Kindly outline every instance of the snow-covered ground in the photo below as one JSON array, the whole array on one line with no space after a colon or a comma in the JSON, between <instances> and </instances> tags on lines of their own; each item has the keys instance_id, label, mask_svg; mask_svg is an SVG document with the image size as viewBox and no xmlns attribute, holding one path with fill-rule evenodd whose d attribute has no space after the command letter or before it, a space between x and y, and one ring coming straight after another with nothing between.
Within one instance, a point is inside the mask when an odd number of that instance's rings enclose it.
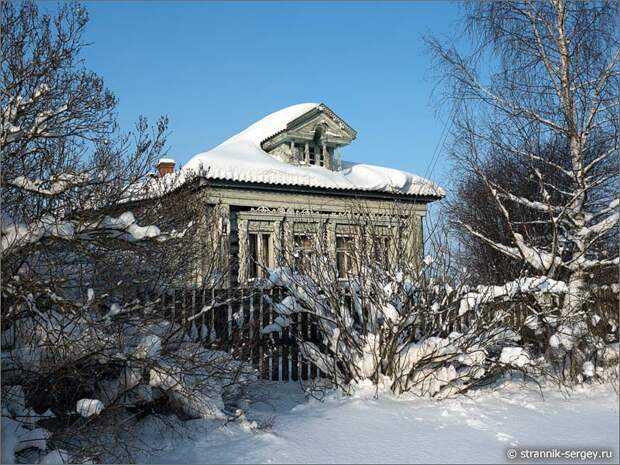
<instances>
[{"instance_id":1,"label":"snow-covered ground","mask_svg":"<svg viewBox=\"0 0 620 465\"><path fill-rule=\"evenodd\" d=\"M314 399L306 400L300 388L296 384L262 385L251 394L254 400L247 419L223 426L212 421L198 420L189 422L177 429L177 435L164 441L159 429L152 441L163 448L158 455L140 459L158 463L484 463L506 462L506 449L531 447L604 448L613 450L613 463L618 463L619 412L617 395L610 385L599 385L563 393L553 388L544 388L541 394L536 385L508 382L498 388L489 388L460 398L439 401L410 397L395 397L384 393L375 398L373 389L364 388L349 398L332 392L321 402ZM151 424L143 426L145 431L155 430ZM254 420L260 428L254 430Z\"/></svg>"}]
</instances>

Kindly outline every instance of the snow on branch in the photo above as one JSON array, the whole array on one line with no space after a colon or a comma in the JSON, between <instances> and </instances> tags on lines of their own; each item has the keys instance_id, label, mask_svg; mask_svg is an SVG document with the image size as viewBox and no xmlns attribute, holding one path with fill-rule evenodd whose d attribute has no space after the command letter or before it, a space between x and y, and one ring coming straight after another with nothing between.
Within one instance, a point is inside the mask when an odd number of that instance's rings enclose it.
<instances>
[{"instance_id":1,"label":"snow on branch","mask_svg":"<svg viewBox=\"0 0 620 465\"><path fill-rule=\"evenodd\" d=\"M60 222L50 215L45 215L39 220L26 225L21 223L7 223L3 220L1 227L1 234L0 251L4 252L10 249L17 250L29 244L33 244L47 237L53 237L61 239L72 239L75 235L75 228L73 223L68 221L64 222Z\"/></svg>"},{"instance_id":2,"label":"snow on branch","mask_svg":"<svg viewBox=\"0 0 620 465\"><path fill-rule=\"evenodd\" d=\"M3 145L14 142L24 137L49 136L53 134L50 130L52 127L57 125L52 124L54 118L68 111L68 104L61 105L56 108L41 111L36 114L31 128L25 128L18 124L20 117L26 112L27 108L34 107L37 101L49 93L51 89L46 85L41 85L36 88L31 98L25 98L19 95L15 97L10 97L8 104L1 108L2 119L0 144Z\"/></svg>"},{"instance_id":3,"label":"snow on branch","mask_svg":"<svg viewBox=\"0 0 620 465\"><path fill-rule=\"evenodd\" d=\"M496 250L514 259L520 259L521 257L518 249L492 240L483 234L474 229L466 223L459 222L468 232L477 238L480 239Z\"/></svg>"},{"instance_id":4,"label":"snow on branch","mask_svg":"<svg viewBox=\"0 0 620 465\"><path fill-rule=\"evenodd\" d=\"M504 190L502 192L498 192L497 195L501 197L506 198L514 202L532 209L543 212L548 213L555 212L559 212L563 210L562 208L556 206L550 205L537 201L533 201L521 196L517 196Z\"/></svg>"},{"instance_id":5,"label":"snow on branch","mask_svg":"<svg viewBox=\"0 0 620 465\"><path fill-rule=\"evenodd\" d=\"M565 282L552 279L544 276L532 277L520 278L510 282L500 285L492 286L478 286L476 291L465 294L460 302L459 311L459 315L463 315L468 311L477 307L481 304L508 297L513 297L518 294L532 294L537 293L564 294L568 292L569 288Z\"/></svg>"},{"instance_id":6,"label":"snow on branch","mask_svg":"<svg viewBox=\"0 0 620 465\"><path fill-rule=\"evenodd\" d=\"M600 260L592 259L581 258L575 263L579 263L584 269L588 270L599 267L612 266L620 264L620 260L619 257L612 258L608 259L598 259Z\"/></svg>"},{"instance_id":7,"label":"snow on branch","mask_svg":"<svg viewBox=\"0 0 620 465\"><path fill-rule=\"evenodd\" d=\"M111 231L118 231L119 235L113 234L114 237L123 237L130 241L135 241L156 238L161 235L161 233L158 227L153 225L147 226L139 226L132 212L126 212L115 218L108 216L104 217L102 221L98 225L94 226L94 230L101 229Z\"/></svg>"},{"instance_id":8,"label":"snow on branch","mask_svg":"<svg viewBox=\"0 0 620 465\"><path fill-rule=\"evenodd\" d=\"M140 226L131 212L126 212L117 217L105 216L102 220L83 225L71 220L63 221L48 215L28 225L17 223L8 223L2 222L1 231L0 251L5 252L9 249L16 250L29 244L33 244L45 238L53 238L65 240L80 239L87 239L93 234L102 232L112 238L126 240L132 242L146 240L152 240L163 241L173 237L183 236L185 231L181 232L162 233L158 227L154 225Z\"/></svg>"},{"instance_id":9,"label":"snow on branch","mask_svg":"<svg viewBox=\"0 0 620 465\"><path fill-rule=\"evenodd\" d=\"M597 216L608 213L614 210L616 211L599 222L588 227L582 228L578 233L583 237L588 237L597 235L599 236L604 234L613 228L620 220L620 213L617 209L620 204L620 199L614 199L609 205L608 207L600 211Z\"/></svg>"},{"instance_id":10,"label":"snow on branch","mask_svg":"<svg viewBox=\"0 0 620 465\"><path fill-rule=\"evenodd\" d=\"M588 233L588 235L599 235L603 234L608 231L615 226L618 222L620 218L620 213L616 212L603 220L585 229Z\"/></svg>"},{"instance_id":11,"label":"snow on branch","mask_svg":"<svg viewBox=\"0 0 620 465\"><path fill-rule=\"evenodd\" d=\"M509 257L517 260L522 259L526 261L529 265L538 270L543 272L550 269L561 258L528 244L520 233L512 232L512 236L517 247L513 247L494 241L465 223L459 222L465 229L476 238L480 239L493 248L498 251Z\"/></svg>"},{"instance_id":12,"label":"snow on branch","mask_svg":"<svg viewBox=\"0 0 620 465\"><path fill-rule=\"evenodd\" d=\"M74 187L82 185L89 180L89 176L85 173L72 174L70 173L64 173L54 177L48 181L40 179L29 179L23 176L17 176L14 180L7 182L12 186L31 192L47 196L52 196L60 194Z\"/></svg>"},{"instance_id":13,"label":"snow on branch","mask_svg":"<svg viewBox=\"0 0 620 465\"><path fill-rule=\"evenodd\" d=\"M523 237L520 233L513 232L513 236L521 255L530 266L540 271L545 271L550 269L554 264L560 260L560 257L556 256L553 254L540 249L532 245L527 244Z\"/></svg>"}]
</instances>

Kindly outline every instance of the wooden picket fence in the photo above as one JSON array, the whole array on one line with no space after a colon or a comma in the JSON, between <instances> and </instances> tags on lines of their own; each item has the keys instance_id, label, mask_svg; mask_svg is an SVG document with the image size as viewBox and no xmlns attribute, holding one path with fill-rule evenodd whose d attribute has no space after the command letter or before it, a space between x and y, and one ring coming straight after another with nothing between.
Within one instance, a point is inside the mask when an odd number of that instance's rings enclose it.
<instances>
[{"instance_id":1,"label":"wooden picket fence","mask_svg":"<svg viewBox=\"0 0 620 465\"><path fill-rule=\"evenodd\" d=\"M289 318L293 322L280 332L262 333L263 328L274 322L278 315L269 302L280 302L285 295L283 289L275 287L268 289L246 288L222 289L196 288L172 290L161 297L161 305L172 321L176 321L184 326L187 333L202 340L211 348L228 351L245 360L251 361L263 379L283 382L320 379L322 375L320 369L303 357L298 346L299 341L313 342L320 347L321 343L318 337L317 319L307 313L292 314ZM460 317L456 308L449 312L435 315L433 320L424 323L435 328L443 328L446 334L452 331L462 331L467 320ZM343 295L343 305L350 307L354 304L349 296Z\"/></svg>"},{"instance_id":2,"label":"wooden picket fence","mask_svg":"<svg viewBox=\"0 0 620 465\"><path fill-rule=\"evenodd\" d=\"M245 360L251 361L264 379L282 382L319 379L322 374L318 368L303 358L298 347L298 340L318 343L317 323L308 313L294 314L289 317L292 323L281 331L264 334L260 330L273 322L278 315L267 300L262 296L268 296L272 302L280 302L283 290L277 288L262 290L242 288L240 289L189 289L173 290L161 296L161 304L165 312L169 314L171 319L184 325L188 334L204 341L209 347L230 352Z\"/></svg>"},{"instance_id":3,"label":"wooden picket fence","mask_svg":"<svg viewBox=\"0 0 620 465\"><path fill-rule=\"evenodd\" d=\"M278 315L269 302L280 302L285 295L283 289L275 288L262 290L253 288L219 289L194 288L190 289L173 290L161 296L162 309L174 320L183 325L189 335L202 340L211 348L228 351L245 360L251 361L263 379L283 382L321 379L322 373L316 366L304 359L298 347L298 341L310 341L320 346L316 319L307 313L294 314L289 317L293 322L281 331L264 334L260 331L275 320ZM494 302L486 304L476 315L468 313L461 317L457 307L446 313L434 315L433 320L425 323L433 328L442 328L444 336L453 331L462 331L472 323L471 318L491 319L495 312L508 308L511 322L517 328L522 327L525 318L531 314L531 306L526 300L517 302ZM596 295L596 302L592 309L605 320L616 317L618 305L618 294L610 291L605 291ZM344 305L353 305L349 297ZM560 299L554 305L561 305Z\"/></svg>"}]
</instances>

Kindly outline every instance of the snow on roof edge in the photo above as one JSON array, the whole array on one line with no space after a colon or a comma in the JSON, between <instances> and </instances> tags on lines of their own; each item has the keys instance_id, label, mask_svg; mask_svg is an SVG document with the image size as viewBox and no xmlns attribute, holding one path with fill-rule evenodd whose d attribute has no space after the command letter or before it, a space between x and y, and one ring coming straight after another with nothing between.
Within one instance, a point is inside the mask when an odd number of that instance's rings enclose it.
<instances>
[{"instance_id":1,"label":"snow on roof edge","mask_svg":"<svg viewBox=\"0 0 620 465\"><path fill-rule=\"evenodd\" d=\"M211 176L207 174L203 174L196 176L209 180L238 182L250 185L279 186L304 187L309 188L316 188L328 191L345 191L364 192L384 194L390 194L400 196L423 197L433 197L439 200L445 197L445 192L441 187L437 186L440 189L441 193L436 192L432 193L428 192L403 192L396 189L392 190L378 190L360 187L356 187L355 185L347 186L327 186L305 185L293 183L279 182L246 181L225 177Z\"/></svg>"},{"instance_id":2,"label":"snow on roof edge","mask_svg":"<svg viewBox=\"0 0 620 465\"><path fill-rule=\"evenodd\" d=\"M261 142L286 129L289 123L322 105L318 103L303 103L283 108L264 117L210 150L194 155L181 170L176 185L183 184L188 175L197 173L204 178L266 185L295 186L344 191L376 192L403 195L434 197L440 199L445 196L445 192L441 187L429 180L405 171L373 165L343 161L341 169L334 171L322 167L292 164L280 160L262 150Z\"/></svg>"},{"instance_id":3,"label":"snow on roof edge","mask_svg":"<svg viewBox=\"0 0 620 465\"><path fill-rule=\"evenodd\" d=\"M320 103L300 103L273 112L257 121L238 133L232 136L214 148L214 149L223 145L240 140L250 140L256 144L261 144L261 142L287 129L287 124L321 105Z\"/></svg>"}]
</instances>

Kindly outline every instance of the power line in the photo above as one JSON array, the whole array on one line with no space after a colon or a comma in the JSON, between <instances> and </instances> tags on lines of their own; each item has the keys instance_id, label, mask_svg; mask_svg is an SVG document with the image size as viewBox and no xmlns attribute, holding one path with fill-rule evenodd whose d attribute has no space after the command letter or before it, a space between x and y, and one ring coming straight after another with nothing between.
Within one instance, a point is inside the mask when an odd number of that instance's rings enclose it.
<instances>
[{"instance_id":1,"label":"power line","mask_svg":"<svg viewBox=\"0 0 620 465\"><path fill-rule=\"evenodd\" d=\"M457 105L453 104L452 110L449 118L445 121L440 137L436 146L432 157L426 169L424 176L426 178L430 178L432 175L439 159L441 154L440 150L444 147L448 134L447 130L449 125L451 126L451 124L456 114L457 109Z\"/></svg>"}]
</instances>

